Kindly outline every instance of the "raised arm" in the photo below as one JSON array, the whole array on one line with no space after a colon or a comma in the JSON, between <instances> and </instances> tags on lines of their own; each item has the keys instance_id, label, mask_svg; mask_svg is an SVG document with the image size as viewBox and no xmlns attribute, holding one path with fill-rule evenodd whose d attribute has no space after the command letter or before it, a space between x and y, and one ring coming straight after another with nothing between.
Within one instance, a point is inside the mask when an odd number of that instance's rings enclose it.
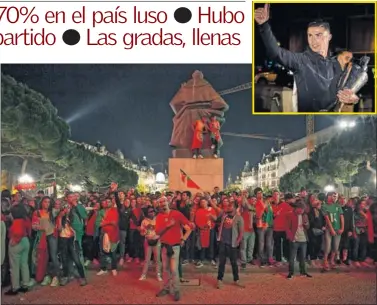
<instances>
[{"instance_id":1,"label":"raised arm","mask_svg":"<svg viewBox=\"0 0 377 305\"><path fill-rule=\"evenodd\" d=\"M268 22L269 18L269 12L270 8L269 4L265 4L263 8L259 8L255 10L254 16L255 20L258 25L259 31L263 42L267 50L267 56L271 59L276 61L285 67L293 71L298 71L301 61L301 54L292 52L288 50L284 49L279 46L276 38L272 32L271 28Z\"/></svg>"}]
</instances>

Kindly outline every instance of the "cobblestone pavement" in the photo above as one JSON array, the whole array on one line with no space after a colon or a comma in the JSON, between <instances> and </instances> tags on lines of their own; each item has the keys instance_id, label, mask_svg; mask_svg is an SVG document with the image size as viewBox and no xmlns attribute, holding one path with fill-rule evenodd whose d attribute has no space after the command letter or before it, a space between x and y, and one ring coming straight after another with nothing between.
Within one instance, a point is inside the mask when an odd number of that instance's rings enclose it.
<instances>
[{"instance_id":1,"label":"cobblestone pavement","mask_svg":"<svg viewBox=\"0 0 377 305\"><path fill-rule=\"evenodd\" d=\"M240 274L241 280L246 288L233 287L231 268L227 265L223 288L219 290L215 288L217 272L212 267L206 266L201 269L196 269L192 266L184 266L184 276L189 279L200 279L200 285L182 287L180 304L334 304L376 304L376 269L372 268L357 269L350 267L342 267L324 274L317 269L308 269L314 278L302 278L297 276L290 280L286 279L286 267L275 268L277 267L262 268L251 266ZM97 276L95 270L89 271L89 284L81 288L75 280L64 287L36 287L28 293L12 297L2 295L2 304L166 304L175 303L170 295L156 299L155 294L162 285L155 278L154 272L150 270L147 281L138 281L142 266L128 265L115 277L110 274Z\"/></svg>"}]
</instances>

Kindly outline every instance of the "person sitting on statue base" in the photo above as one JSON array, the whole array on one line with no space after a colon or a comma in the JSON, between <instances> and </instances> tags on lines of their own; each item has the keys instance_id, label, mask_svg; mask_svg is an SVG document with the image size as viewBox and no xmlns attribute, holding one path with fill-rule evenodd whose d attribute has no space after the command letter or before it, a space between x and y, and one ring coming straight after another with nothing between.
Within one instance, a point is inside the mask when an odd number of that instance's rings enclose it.
<instances>
[{"instance_id":1,"label":"person sitting on statue base","mask_svg":"<svg viewBox=\"0 0 377 305\"><path fill-rule=\"evenodd\" d=\"M201 150L203 145L204 135L207 131L207 119L206 117L202 117L201 119L195 121L194 125L193 123L194 130L192 142L192 147L191 147L194 159L199 158L203 159L203 154L202 156Z\"/></svg>"}]
</instances>

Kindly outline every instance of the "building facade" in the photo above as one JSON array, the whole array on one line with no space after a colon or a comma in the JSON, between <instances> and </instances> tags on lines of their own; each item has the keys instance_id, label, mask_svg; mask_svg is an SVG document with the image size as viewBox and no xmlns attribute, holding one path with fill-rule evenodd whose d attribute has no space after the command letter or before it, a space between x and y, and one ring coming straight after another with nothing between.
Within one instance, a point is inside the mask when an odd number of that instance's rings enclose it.
<instances>
[{"instance_id":1,"label":"building facade","mask_svg":"<svg viewBox=\"0 0 377 305\"><path fill-rule=\"evenodd\" d=\"M240 177L242 189L245 189L254 188L257 186L258 178L258 171L255 167L251 168L250 168L248 160L247 162L246 160L245 165Z\"/></svg>"},{"instance_id":2,"label":"building facade","mask_svg":"<svg viewBox=\"0 0 377 305\"><path fill-rule=\"evenodd\" d=\"M271 189L278 188L279 184L279 175L278 175L280 151L276 151L272 148L269 154L263 154L262 160L258 165L258 186L262 188L262 189L266 188Z\"/></svg>"},{"instance_id":3,"label":"building facade","mask_svg":"<svg viewBox=\"0 0 377 305\"><path fill-rule=\"evenodd\" d=\"M305 137L290 143L284 146L278 151L276 151L272 148L269 154L263 154L262 160L254 167L250 168L248 160L246 162L244 168L241 173L241 178L240 176L241 184L243 189L258 187L271 189L278 188L281 177L295 168L299 163L307 158L307 138ZM315 147L328 142L333 137L341 131L338 126L334 125L313 134L313 140Z\"/></svg>"},{"instance_id":4,"label":"building facade","mask_svg":"<svg viewBox=\"0 0 377 305\"><path fill-rule=\"evenodd\" d=\"M301 162L306 159L308 154L307 149L307 138L305 137L293 142L286 145L282 147L281 154L279 158L279 163L278 174L279 178L292 170ZM334 136L338 134L341 130L338 125L334 125L319 131L313 134L313 140L315 147L317 147L322 144L329 142Z\"/></svg>"}]
</instances>

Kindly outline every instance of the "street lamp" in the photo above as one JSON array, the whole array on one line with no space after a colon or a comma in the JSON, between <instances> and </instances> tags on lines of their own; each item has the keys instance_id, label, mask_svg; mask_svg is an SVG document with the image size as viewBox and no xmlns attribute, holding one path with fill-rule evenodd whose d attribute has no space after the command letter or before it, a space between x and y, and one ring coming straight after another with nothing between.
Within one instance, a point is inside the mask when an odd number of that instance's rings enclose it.
<instances>
[{"instance_id":1,"label":"street lamp","mask_svg":"<svg viewBox=\"0 0 377 305\"><path fill-rule=\"evenodd\" d=\"M339 126L341 129L354 128L356 126L356 122L355 121L351 121L343 120L339 122Z\"/></svg>"},{"instance_id":2,"label":"street lamp","mask_svg":"<svg viewBox=\"0 0 377 305\"><path fill-rule=\"evenodd\" d=\"M165 183L165 175L161 172L160 172L156 174L156 183Z\"/></svg>"},{"instance_id":3,"label":"street lamp","mask_svg":"<svg viewBox=\"0 0 377 305\"><path fill-rule=\"evenodd\" d=\"M79 185L72 185L71 187L71 191L76 192L81 192L82 191L82 187Z\"/></svg>"},{"instance_id":4,"label":"street lamp","mask_svg":"<svg viewBox=\"0 0 377 305\"><path fill-rule=\"evenodd\" d=\"M324 191L328 193L329 192L333 192L335 189L336 188L332 185L327 185L326 187L325 185Z\"/></svg>"},{"instance_id":5,"label":"street lamp","mask_svg":"<svg viewBox=\"0 0 377 305\"><path fill-rule=\"evenodd\" d=\"M33 183L34 181L34 179L29 175L25 174L21 176L20 176L18 180L21 183Z\"/></svg>"}]
</instances>

